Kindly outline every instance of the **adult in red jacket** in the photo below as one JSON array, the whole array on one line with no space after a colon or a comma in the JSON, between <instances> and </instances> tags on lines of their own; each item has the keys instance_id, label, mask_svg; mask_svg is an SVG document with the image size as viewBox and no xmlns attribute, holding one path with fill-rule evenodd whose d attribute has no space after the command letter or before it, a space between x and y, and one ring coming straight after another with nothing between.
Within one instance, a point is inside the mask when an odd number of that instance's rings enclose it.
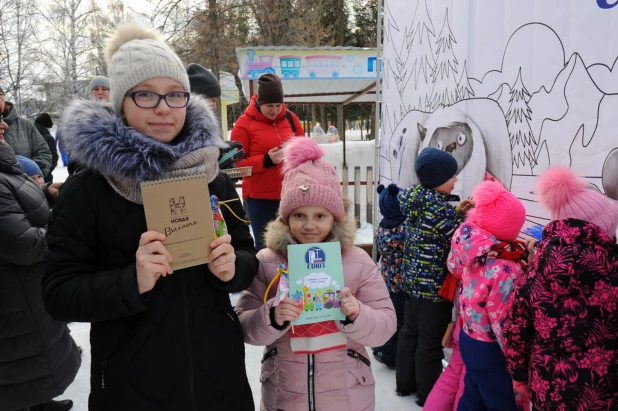
<instances>
[{"instance_id":1,"label":"adult in red jacket","mask_svg":"<svg viewBox=\"0 0 618 411\"><path fill-rule=\"evenodd\" d=\"M263 236L267 223L275 219L279 204L283 178L281 171L283 152L280 147L294 135L304 136L304 131L300 122L295 114L288 110L283 102L283 90L280 78L274 74L264 74L258 80L258 93L252 99L244 114L238 119L233 128L230 140L241 143L248 158L236 164L240 167L252 166L252 176L243 178L242 187L242 196L246 203L255 241L256 251L264 248ZM291 128L293 123L295 131Z\"/></svg>"}]
</instances>

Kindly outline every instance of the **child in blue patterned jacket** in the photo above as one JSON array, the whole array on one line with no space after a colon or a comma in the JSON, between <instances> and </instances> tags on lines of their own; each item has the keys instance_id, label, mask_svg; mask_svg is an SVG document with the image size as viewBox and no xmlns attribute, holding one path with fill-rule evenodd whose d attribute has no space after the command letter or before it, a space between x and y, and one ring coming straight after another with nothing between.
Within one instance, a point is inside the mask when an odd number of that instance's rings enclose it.
<instances>
[{"instance_id":1,"label":"child in blue patterned jacket","mask_svg":"<svg viewBox=\"0 0 618 411\"><path fill-rule=\"evenodd\" d=\"M394 306L397 318L397 331L383 346L373 348L373 355L376 360L390 368L395 368L398 337L398 333L403 324L403 317L404 305L406 297L403 288L401 270L403 262L404 230L403 224L404 219L400 206L400 195L403 190L395 184L391 184L386 188L381 184L376 188L379 195L379 206L382 219L376 232L375 242L380 255L379 267Z\"/></svg>"},{"instance_id":2,"label":"child in blue patterned jacket","mask_svg":"<svg viewBox=\"0 0 618 411\"><path fill-rule=\"evenodd\" d=\"M437 148L427 147L421 152L415 163L415 171L420 183L404 190L401 196L401 210L405 219L404 225L405 239L403 262L403 275L407 296L404 307L404 323L399 335L396 363L396 394L406 396L416 392L416 404L422 406L442 371L442 339L453 314L453 306L451 301L446 301L438 294L448 272L446 262L450 250L451 237L461 223L466 212L472 205L471 200L463 200L457 208L449 203L460 199L451 195L457 180L458 164L452 155Z\"/></svg>"}]
</instances>

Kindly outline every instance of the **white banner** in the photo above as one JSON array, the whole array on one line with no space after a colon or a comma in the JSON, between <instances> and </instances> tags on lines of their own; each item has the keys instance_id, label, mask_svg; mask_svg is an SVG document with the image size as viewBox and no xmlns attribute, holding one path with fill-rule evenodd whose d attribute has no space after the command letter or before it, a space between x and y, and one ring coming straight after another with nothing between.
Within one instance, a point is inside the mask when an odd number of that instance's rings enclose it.
<instances>
[{"instance_id":1,"label":"white banner","mask_svg":"<svg viewBox=\"0 0 618 411\"><path fill-rule=\"evenodd\" d=\"M546 224L548 217L533 193L535 177L552 165L564 165L573 169L601 192L618 200L618 9L616 0L564 0L558 1L518 0L385 0L381 170L381 183L393 182L403 187L416 183L414 163L419 151L428 146L437 147L450 152L459 162L459 179L454 194L467 198L477 183L490 175L501 181L527 205L529 224Z\"/></svg>"}]
</instances>

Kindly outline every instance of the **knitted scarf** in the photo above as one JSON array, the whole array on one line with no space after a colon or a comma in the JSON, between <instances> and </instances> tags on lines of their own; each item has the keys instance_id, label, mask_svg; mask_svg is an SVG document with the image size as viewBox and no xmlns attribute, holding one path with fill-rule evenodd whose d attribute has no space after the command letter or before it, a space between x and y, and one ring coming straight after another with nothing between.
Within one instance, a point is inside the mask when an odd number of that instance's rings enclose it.
<instances>
[{"instance_id":1,"label":"knitted scarf","mask_svg":"<svg viewBox=\"0 0 618 411\"><path fill-rule=\"evenodd\" d=\"M526 243L520 240L516 240L512 242L505 242L503 241L493 246L488 253L484 255L498 259L515 261L524 271L527 267L528 263L529 252L527 248ZM458 279L453 274L449 273L444 282L438 294L446 300L453 301L457 287Z\"/></svg>"},{"instance_id":2,"label":"knitted scarf","mask_svg":"<svg viewBox=\"0 0 618 411\"><path fill-rule=\"evenodd\" d=\"M524 270L527 269L529 253L525 242L518 240L511 242L507 242L503 241L498 244L494 245L486 255L493 258L514 261Z\"/></svg>"},{"instance_id":3,"label":"knitted scarf","mask_svg":"<svg viewBox=\"0 0 618 411\"><path fill-rule=\"evenodd\" d=\"M178 159L178 161L172 164L167 171L160 179L190 176L205 174L209 183L215 179L218 173L217 159L219 154L219 148L212 146L195 150ZM109 175L103 174L110 185L119 195L131 202L138 204L142 204L142 198L140 182L129 178L120 178Z\"/></svg>"}]
</instances>

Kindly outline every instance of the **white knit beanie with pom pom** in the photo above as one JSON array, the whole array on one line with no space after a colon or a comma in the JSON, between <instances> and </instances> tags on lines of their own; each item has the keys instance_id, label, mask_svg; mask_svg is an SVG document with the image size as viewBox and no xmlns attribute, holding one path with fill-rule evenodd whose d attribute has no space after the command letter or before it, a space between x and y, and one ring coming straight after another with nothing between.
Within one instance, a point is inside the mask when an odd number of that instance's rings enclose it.
<instances>
[{"instance_id":1,"label":"white knit beanie with pom pom","mask_svg":"<svg viewBox=\"0 0 618 411\"><path fill-rule=\"evenodd\" d=\"M111 102L113 110L117 113L121 113L123 101L126 93L140 83L153 78L162 77L174 79L182 85L185 91L190 91L190 85L188 76L181 60L169 46L161 40L158 32L138 25L134 23L128 23L118 26L115 32L107 39L105 53L111 89Z\"/></svg>"}]
</instances>

